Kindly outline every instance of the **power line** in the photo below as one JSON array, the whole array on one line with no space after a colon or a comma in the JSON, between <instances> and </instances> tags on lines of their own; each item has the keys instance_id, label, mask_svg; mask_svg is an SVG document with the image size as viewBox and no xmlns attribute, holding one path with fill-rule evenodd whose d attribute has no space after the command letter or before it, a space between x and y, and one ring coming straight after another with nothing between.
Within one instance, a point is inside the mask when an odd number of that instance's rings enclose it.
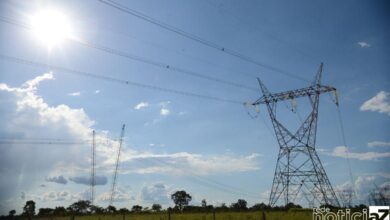
<instances>
[{"instance_id":1,"label":"power line","mask_svg":"<svg viewBox=\"0 0 390 220\"><path fill-rule=\"evenodd\" d=\"M159 159L155 157L153 157L149 159L153 159L154 161L177 170L179 170L188 175L191 179L199 184L209 188L212 188L221 191L234 194L241 196L247 196L256 199L261 198L253 195L256 193L245 192L238 188L225 184L216 181L196 174L190 170L175 166L171 164Z\"/></svg>"},{"instance_id":2,"label":"power line","mask_svg":"<svg viewBox=\"0 0 390 220\"><path fill-rule=\"evenodd\" d=\"M210 76L210 74L202 74L194 71L188 70L178 67L173 66L162 62L153 60L133 54L132 54L119 50L108 47L94 43L77 39L72 39L68 38L67 40L74 43L82 45L82 46L98 50L118 56L140 62L158 67L164 69L169 70L189 76L199 78L206 80L215 82L235 87L252 91L260 91L256 88L246 86L238 83ZM23 28L31 30L33 28L28 25L22 23L13 19L8 18L0 15L0 21Z\"/></svg>"},{"instance_id":3,"label":"power line","mask_svg":"<svg viewBox=\"0 0 390 220\"><path fill-rule=\"evenodd\" d=\"M337 109L338 117L340 128L343 144L346 149L346 158L348 169L350 179L351 183L352 190L354 194L355 195L356 195L356 191L355 182L353 176L351 165L350 161L349 152L345 135L344 124L343 122L341 113L339 104L337 101L336 105Z\"/></svg>"},{"instance_id":4,"label":"power line","mask_svg":"<svg viewBox=\"0 0 390 220\"><path fill-rule=\"evenodd\" d=\"M264 63L257 60L253 58L240 53L234 50L225 47L218 44L195 35L173 26L165 23L149 16L140 12L130 8L111 0L97 0L104 4L121 11L153 24L167 30L182 36L188 39L190 39L209 47L225 53L240 59L256 65L293 78L307 82L309 82L309 80L297 75L278 68Z\"/></svg>"},{"instance_id":5,"label":"power line","mask_svg":"<svg viewBox=\"0 0 390 220\"><path fill-rule=\"evenodd\" d=\"M58 66L50 65L43 63L18 58L4 55L0 54L0 59L15 63L32 66L39 67L48 68L66 73L74 74L106 81L123 84L129 86L137 87L169 93L190 97L193 97L215 101L241 105L243 102L235 100L227 99L211 96L184 91L161 87L148 84L145 84L132 81L120 79L103 75L80 71L63 67Z\"/></svg>"},{"instance_id":6,"label":"power line","mask_svg":"<svg viewBox=\"0 0 390 220\"><path fill-rule=\"evenodd\" d=\"M180 73L190 76L200 78L207 80L216 82L221 84L225 84L227 85L258 92L259 90L256 88L247 86L233 82L222 79L217 78L202 74L196 72L167 64L157 61L152 60L142 57L131 54L118 50L107 47L89 42L78 40L71 40L84 46L102 51L115 55L134 60L161 68L174 71Z\"/></svg>"},{"instance_id":7,"label":"power line","mask_svg":"<svg viewBox=\"0 0 390 220\"><path fill-rule=\"evenodd\" d=\"M318 61L319 57L318 57L313 54L303 50L295 45L290 43L290 42L285 40L274 34L266 31L257 23L251 23L247 21L246 21L240 16L233 11L227 9L222 6L220 6L216 3L214 1L210 0L211 1L205 1L210 5L218 9L219 10L224 12L230 16L228 17L232 17L243 24L253 27L256 31L260 32L265 36L272 40L277 41L281 44L282 44L299 53L304 56L313 60Z\"/></svg>"},{"instance_id":8,"label":"power line","mask_svg":"<svg viewBox=\"0 0 390 220\"><path fill-rule=\"evenodd\" d=\"M89 142L65 142L47 141L0 141L0 145L82 145L89 144Z\"/></svg>"}]
</instances>

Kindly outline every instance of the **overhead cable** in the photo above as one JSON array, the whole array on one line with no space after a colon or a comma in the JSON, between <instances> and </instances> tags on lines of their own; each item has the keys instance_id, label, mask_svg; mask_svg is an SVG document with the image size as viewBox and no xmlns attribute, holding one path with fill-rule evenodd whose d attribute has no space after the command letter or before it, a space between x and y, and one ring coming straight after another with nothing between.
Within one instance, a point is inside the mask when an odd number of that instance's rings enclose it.
<instances>
[{"instance_id":1,"label":"overhead cable","mask_svg":"<svg viewBox=\"0 0 390 220\"><path fill-rule=\"evenodd\" d=\"M67 38L68 41L90 48L98 50L128 59L129 59L151 65L168 70L170 70L182 74L189 76L198 78L219 83L252 91L259 91L258 88L250 87L234 82L210 76L210 74L204 74L174 66L158 61L153 60L140 56L115 49L105 46L83 40L72 38L73 39ZM31 30L33 28L25 24L20 22L13 19L2 16L0 16L0 21L23 28Z\"/></svg>"},{"instance_id":2,"label":"overhead cable","mask_svg":"<svg viewBox=\"0 0 390 220\"><path fill-rule=\"evenodd\" d=\"M111 7L138 18L172 32L182 36L188 39L190 39L209 47L225 53L245 61L254 64L263 68L271 70L274 72L302 81L308 82L310 81L300 76L286 71L257 60L256 59L243 54L231 49L225 47L213 42L200 37L168 24L158 20L140 12L123 5L111 0L97 0L104 4Z\"/></svg>"},{"instance_id":3,"label":"overhead cable","mask_svg":"<svg viewBox=\"0 0 390 220\"><path fill-rule=\"evenodd\" d=\"M62 72L77 75L93 78L110 82L123 84L129 86L137 87L169 93L171 93L184 96L193 97L210 100L215 101L242 105L241 101L234 100L222 98L206 95L200 94L179 90L172 89L158 86L131 81L98 74L90 73L58 66L51 65L39 62L32 61L15 57L0 54L0 59L11 62L26 65L38 67L43 68L48 68Z\"/></svg>"}]
</instances>

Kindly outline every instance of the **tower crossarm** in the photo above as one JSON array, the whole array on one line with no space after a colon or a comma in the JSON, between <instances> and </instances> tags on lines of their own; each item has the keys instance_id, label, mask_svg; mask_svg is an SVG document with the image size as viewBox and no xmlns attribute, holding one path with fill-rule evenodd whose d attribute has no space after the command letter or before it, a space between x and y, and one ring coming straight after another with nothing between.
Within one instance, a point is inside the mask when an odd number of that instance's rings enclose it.
<instances>
[{"instance_id":1,"label":"tower crossarm","mask_svg":"<svg viewBox=\"0 0 390 220\"><path fill-rule=\"evenodd\" d=\"M312 86L294 90L287 91L285 92L275 93L265 94L253 103L251 104L254 105L276 103L280 101L289 100L302 97L309 96L313 96L318 94L336 91L336 88L330 86L318 85L314 85L316 86Z\"/></svg>"}]
</instances>

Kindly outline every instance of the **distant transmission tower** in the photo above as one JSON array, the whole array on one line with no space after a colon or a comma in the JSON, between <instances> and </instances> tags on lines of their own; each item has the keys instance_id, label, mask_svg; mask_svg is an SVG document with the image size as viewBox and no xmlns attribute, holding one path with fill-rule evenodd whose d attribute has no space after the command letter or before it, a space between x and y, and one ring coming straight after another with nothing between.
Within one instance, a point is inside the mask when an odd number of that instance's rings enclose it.
<instances>
[{"instance_id":1,"label":"distant transmission tower","mask_svg":"<svg viewBox=\"0 0 390 220\"><path fill-rule=\"evenodd\" d=\"M125 124L123 124L119 141L119 146L116 159L115 170L114 170L112 186L110 198L109 203L109 205L112 205L113 203L117 179L117 175L119 164L121 151L123 140L125 129Z\"/></svg>"},{"instance_id":2,"label":"distant transmission tower","mask_svg":"<svg viewBox=\"0 0 390 220\"><path fill-rule=\"evenodd\" d=\"M318 204L326 204L336 206L340 206L339 202L329 180L315 149L318 112L319 100L320 94L337 91L334 87L321 85L321 81L323 65L322 62L314 81L309 87L278 93L270 93L260 79L258 80L263 96L251 104L254 106L262 104L266 105L271 119L278 143L280 147L274 177L272 188L270 195L269 202L270 206L275 206L279 199L283 196L285 204L295 201L298 196L305 197L310 204L313 200ZM295 101L295 98L300 98L308 96L312 109L297 131L293 133L278 121L276 111L277 103L281 101L288 100Z\"/></svg>"},{"instance_id":3,"label":"distant transmission tower","mask_svg":"<svg viewBox=\"0 0 390 220\"><path fill-rule=\"evenodd\" d=\"M350 187L349 189L345 189L338 191L338 194L341 201L342 202L344 207L348 208L352 207L352 202L354 195L354 189L353 191Z\"/></svg>"},{"instance_id":4,"label":"distant transmission tower","mask_svg":"<svg viewBox=\"0 0 390 220\"><path fill-rule=\"evenodd\" d=\"M95 150L96 146L95 137L95 130L93 130L92 136L93 136L92 140L92 144L91 161L91 204L92 206L94 202L95 192L95 188L94 190L95 184Z\"/></svg>"}]
</instances>

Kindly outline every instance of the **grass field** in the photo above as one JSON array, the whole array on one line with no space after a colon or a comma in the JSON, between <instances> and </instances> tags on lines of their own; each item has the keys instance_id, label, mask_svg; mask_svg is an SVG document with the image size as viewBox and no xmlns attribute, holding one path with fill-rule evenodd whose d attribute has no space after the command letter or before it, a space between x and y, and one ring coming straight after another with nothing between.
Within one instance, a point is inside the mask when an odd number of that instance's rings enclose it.
<instances>
[{"instance_id":1,"label":"grass field","mask_svg":"<svg viewBox=\"0 0 390 220\"><path fill-rule=\"evenodd\" d=\"M262 212L225 212L215 213L215 219L214 218L213 213L186 213L182 214L176 213L171 214L170 220L264 220L312 220L312 210L306 210L304 211L275 211L265 212L264 219ZM119 215L121 214L113 215L104 215L82 216L74 216L74 219L74 220L169 220L168 213L158 213L156 214L135 214ZM66 217L38 217L32 218L38 220L69 220L73 219L70 215Z\"/></svg>"}]
</instances>

